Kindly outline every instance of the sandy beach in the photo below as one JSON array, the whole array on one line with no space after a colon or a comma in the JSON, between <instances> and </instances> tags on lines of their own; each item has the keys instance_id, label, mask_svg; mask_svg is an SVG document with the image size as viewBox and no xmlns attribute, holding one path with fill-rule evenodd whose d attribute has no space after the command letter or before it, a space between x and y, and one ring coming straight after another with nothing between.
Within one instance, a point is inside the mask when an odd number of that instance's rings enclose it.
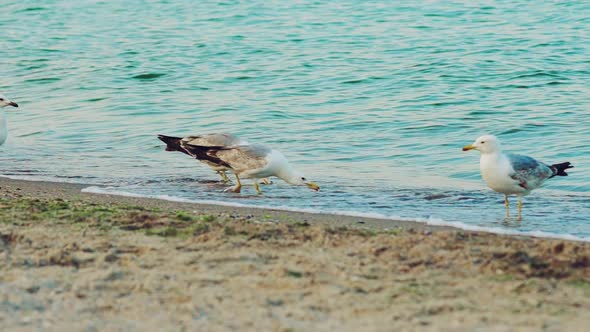
<instances>
[{"instance_id":1,"label":"sandy beach","mask_svg":"<svg viewBox=\"0 0 590 332\"><path fill-rule=\"evenodd\" d=\"M297 331L583 331L590 323L590 243L488 234L400 221L180 203L156 200L81 193L82 185L19 181L0 178L0 330L7 331L52 330L71 331L222 331L226 330Z\"/></svg>"}]
</instances>

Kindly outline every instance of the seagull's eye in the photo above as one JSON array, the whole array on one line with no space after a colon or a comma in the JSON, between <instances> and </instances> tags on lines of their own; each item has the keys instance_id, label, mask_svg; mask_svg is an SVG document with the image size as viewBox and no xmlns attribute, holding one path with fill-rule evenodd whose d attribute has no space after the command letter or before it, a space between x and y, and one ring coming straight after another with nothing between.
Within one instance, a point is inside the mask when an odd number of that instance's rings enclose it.
<instances>
[{"instance_id":1,"label":"seagull's eye","mask_svg":"<svg viewBox=\"0 0 590 332\"><path fill-rule=\"evenodd\" d=\"M4 98L0 98L0 101L4 101Z\"/></svg>"},{"instance_id":2,"label":"seagull's eye","mask_svg":"<svg viewBox=\"0 0 590 332\"><path fill-rule=\"evenodd\" d=\"M307 179L305 177L301 177L301 180L305 181Z\"/></svg>"},{"instance_id":3,"label":"seagull's eye","mask_svg":"<svg viewBox=\"0 0 590 332\"><path fill-rule=\"evenodd\" d=\"M485 144L485 141L482 141L479 143L484 144Z\"/></svg>"}]
</instances>

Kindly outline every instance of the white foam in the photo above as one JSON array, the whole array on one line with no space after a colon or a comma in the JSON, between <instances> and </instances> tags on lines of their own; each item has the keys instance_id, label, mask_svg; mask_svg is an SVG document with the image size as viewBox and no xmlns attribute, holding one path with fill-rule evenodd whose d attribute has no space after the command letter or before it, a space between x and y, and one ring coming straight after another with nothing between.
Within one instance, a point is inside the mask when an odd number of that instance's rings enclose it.
<instances>
[{"instance_id":1,"label":"white foam","mask_svg":"<svg viewBox=\"0 0 590 332\"><path fill-rule=\"evenodd\" d=\"M42 181L39 177L31 176L10 175L8 175L0 174L0 177L5 178L7 178L13 180L32 181Z\"/></svg>"},{"instance_id":2,"label":"white foam","mask_svg":"<svg viewBox=\"0 0 590 332\"><path fill-rule=\"evenodd\" d=\"M310 208L297 208L285 206L250 205L246 204L211 200L199 200L189 199L165 195L147 195L121 191L116 190L111 187L105 187L92 186L82 189L82 192L89 193L141 198L149 198L184 203L206 204L233 207L238 207L308 213L313 214L325 214L378 219L397 221L417 222L435 226L445 226L457 228L469 231L475 231L507 235L528 236L533 237L559 239L575 241L590 242L590 237L580 237L569 234L558 234L541 231L521 231L495 227L488 227L468 224L456 221L448 221L437 218L410 218L398 216L352 211L343 211L321 210Z\"/></svg>"},{"instance_id":3,"label":"white foam","mask_svg":"<svg viewBox=\"0 0 590 332\"><path fill-rule=\"evenodd\" d=\"M33 175L10 175L0 174L0 178L7 178L7 179L24 181L33 182L43 182L62 183L77 184L81 184L86 185L91 184L96 181L90 181L89 179L75 178L58 178L53 176Z\"/></svg>"}]
</instances>

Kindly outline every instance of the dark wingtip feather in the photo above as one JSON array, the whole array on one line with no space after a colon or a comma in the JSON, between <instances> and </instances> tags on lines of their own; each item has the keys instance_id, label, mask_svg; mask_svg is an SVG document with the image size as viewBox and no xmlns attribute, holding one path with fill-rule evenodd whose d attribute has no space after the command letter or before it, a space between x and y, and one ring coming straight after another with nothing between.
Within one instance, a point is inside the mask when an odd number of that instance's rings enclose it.
<instances>
[{"instance_id":1,"label":"dark wingtip feather","mask_svg":"<svg viewBox=\"0 0 590 332\"><path fill-rule=\"evenodd\" d=\"M160 134L159 133L158 138L159 139L165 143L166 143L166 146L165 151L178 151L187 154L189 154L181 147L180 142L183 138L170 136Z\"/></svg>"},{"instance_id":2,"label":"dark wingtip feather","mask_svg":"<svg viewBox=\"0 0 590 332\"><path fill-rule=\"evenodd\" d=\"M165 142L172 141L180 140L183 138L177 137L169 136L161 134L158 134L157 137L161 140Z\"/></svg>"},{"instance_id":3,"label":"dark wingtip feather","mask_svg":"<svg viewBox=\"0 0 590 332\"><path fill-rule=\"evenodd\" d=\"M565 170L572 168L574 168L574 166L569 162L566 162L562 163L550 165L554 173L552 177L555 176L568 176L568 175Z\"/></svg>"}]
</instances>

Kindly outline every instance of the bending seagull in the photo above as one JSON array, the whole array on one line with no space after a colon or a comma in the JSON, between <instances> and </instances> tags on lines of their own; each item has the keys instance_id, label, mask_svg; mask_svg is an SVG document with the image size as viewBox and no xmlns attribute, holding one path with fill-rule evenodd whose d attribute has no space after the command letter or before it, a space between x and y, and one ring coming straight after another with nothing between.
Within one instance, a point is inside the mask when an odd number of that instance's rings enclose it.
<instances>
[{"instance_id":1,"label":"bending seagull","mask_svg":"<svg viewBox=\"0 0 590 332\"><path fill-rule=\"evenodd\" d=\"M185 147L188 144L192 144L202 146L213 146L222 147L238 145L247 143L234 135L226 133L214 133L212 134L208 134L182 137L175 137L163 135L158 135L158 138L162 141L167 144L165 151L179 151L197 159L210 167L220 175L224 183L229 181L229 179L225 173L229 169L225 166L218 163L213 162L188 151Z\"/></svg>"},{"instance_id":2,"label":"bending seagull","mask_svg":"<svg viewBox=\"0 0 590 332\"><path fill-rule=\"evenodd\" d=\"M18 107L18 104L14 102L7 99L7 98L0 94L0 145L1 145L5 142L7 137L7 133L6 118L4 113L3 108L7 106Z\"/></svg>"},{"instance_id":3,"label":"bending seagull","mask_svg":"<svg viewBox=\"0 0 590 332\"><path fill-rule=\"evenodd\" d=\"M225 166L234 173L237 183L234 187L225 190L239 193L242 186L240 178L253 178L256 191L260 194L261 190L258 184L258 180L272 176L276 176L293 185L305 185L317 192L320 188L317 184L310 182L299 172L292 168L287 159L278 151L262 145L240 145L229 147L216 147L195 145L188 143L183 146L189 153L213 163Z\"/></svg>"},{"instance_id":4,"label":"bending seagull","mask_svg":"<svg viewBox=\"0 0 590 332\"><path fill-rule=\"evenodd\" d=\"M504 194L506 213L506 217L509 218L509 206L508 195L514 194L518 195L518 220L522 220L522 196L528 194L533 190L540 187L546 180L558 176L568 176L565 170L574 167L568 162L550 165L545 164L527 156L502 153L500 143L496 137L492 135L487 135L479 137L473 144L463 147L463 151L473 150L477 150L481 152L480 165L481 175L488 186L493 190Z\"/></svg>"}]
</instances>

